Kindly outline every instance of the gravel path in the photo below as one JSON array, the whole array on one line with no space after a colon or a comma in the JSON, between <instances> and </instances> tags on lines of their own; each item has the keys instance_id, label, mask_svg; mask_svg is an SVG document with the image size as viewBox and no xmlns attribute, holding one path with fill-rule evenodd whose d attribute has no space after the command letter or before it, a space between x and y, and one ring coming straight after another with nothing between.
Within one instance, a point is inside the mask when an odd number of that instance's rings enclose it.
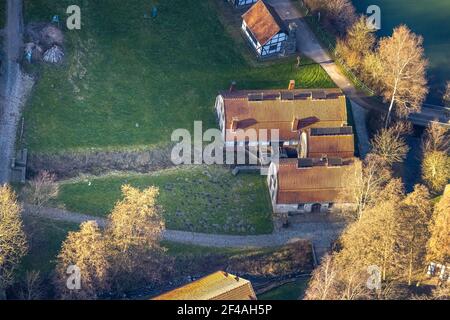
<instances>
[{"instance_id":1,"label":"gravel path","mask_svg":"<svg viewBox=\"0 0 450 320\"><path fill-rule=\"evenodd\" d=\"M22 73L18 62L21 56L23 23L22 12L22 0L7 0L7 23L4 32L5 66L5 71L0 84L0 97L1 101L0 108L0 184L9 182L11 177L11 160L15 155L15 144L17 128L20 118L20 112L25 100L25 97L31 89L33 84L33 80Z\"/></svg>"},{"instance_id":2,"label":"gravel path","mask_svg":"<svg viewBox=\"0 0 450 320\"><path fill-rule=\"evenodd\" d=\"M242 236L215 234L210 234L182 231L170 230L166 230L164 234L164 240L188 244L212 247L252 248L280 246L289 243L302 239L311 240L314 245L316 251L316 255L320 258L329 249L331 244L335 241L341 232L344 226L342 223L316 222L302 222L300 223L293 223L289 228L276 231L271 234ZM96 221L100 227L104 227L107 221L103 218L77 213L55 208L44 208L39 212L38 216L44 218L60 221L70 222L79 224L85 221ZM23 214L26 215L31 215L33 211L33 207L25 204Z\"/></svg>"}]
</instances>

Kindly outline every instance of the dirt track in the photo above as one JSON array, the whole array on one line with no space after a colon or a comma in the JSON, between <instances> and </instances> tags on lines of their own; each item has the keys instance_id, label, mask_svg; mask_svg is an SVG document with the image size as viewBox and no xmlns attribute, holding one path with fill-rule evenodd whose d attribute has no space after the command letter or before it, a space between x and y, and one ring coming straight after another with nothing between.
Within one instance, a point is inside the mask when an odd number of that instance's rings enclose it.
<instances>
[{"instance_id":1,"label":"dirt track","mask_svg":"<svg viewBox=\"0 0 450 320\"><path fill-rule=\"evenodd\" d=\"M7 23L4 32L4 55L6 59L4 62L4 71L2 79L0 79L0 144L0 184L9 182L11 177L11 160L14 156L17 127L20 120L20 112L25 100L26 95L30 91L33 84L33 80L21 72L19 63L23 44L22 39L23 26L22 5L22 0L7 0Z\"/></svg>"}]
</instances>

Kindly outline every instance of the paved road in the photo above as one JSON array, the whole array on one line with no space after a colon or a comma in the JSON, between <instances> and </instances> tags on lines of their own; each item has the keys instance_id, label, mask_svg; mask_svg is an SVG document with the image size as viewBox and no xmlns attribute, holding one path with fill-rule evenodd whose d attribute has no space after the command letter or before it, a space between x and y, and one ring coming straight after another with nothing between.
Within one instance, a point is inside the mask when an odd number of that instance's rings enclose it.
<instances>
[{"instance_id":1,"label":"paved road","mask_svg":"<svg viewBox=\"0 0 450 320\"><path fill-rule=\"evenodd\" d=\"M267 0L274 7L284 21L288 23L293 22L297 25L297 37L298 49L305 55L321 65L338 87L342 89L345 94L355 103L359 106L369 109L381 110L386 111L386 106L366 101L364 98L353 85L342 73L339 68L328 54L321 46L315 35L311 30L306 22L302 19L302 15L297 9L291 0ZM450 125L443 109L435 109L423 106L421 114L414 114L410 115L410 120L414 123L420 125L426 125L431 121L437 120L444 124Z\"/></svg>"},{"instance_id":2,"label":"paved road","mask_svg":"<svg viewBox=\"0 0 450 320\"><path fill-rule=\"evenodd\" d=\"M303 239L311 240L314 245L317 257L320 258L329 249L331 244L338 238L344 226L343 223L336 222L332 223L326 222L301 222L292 224L289 228L275 231L271 234L261 235L236 236L232 235L210 234L171 230L166 230L164 234L164 240L196 245L213 247L248 248L268 247L279 246ZM78 224L87 221L96 221L100 227L105 227L106 223L106 219L79 213L71 212L65 210L53 208L44 208L38 214L39 217L60 221L70 222ZM33 207L25 205L23 214L30 215L33 211Z\"/></svg>"},{"instance_id":3,"label":"paved road","mask_svg":"<svg viewBox=\"0 0 450 320\"><path fill-rule=\"evenodd\" d=\"M11 160L14 156L16 134L17 130L17 126L20 119L20 111L22 104L22 98L24 93L25 79L20 70L19 60L22 46L22 32L23 28L22 9L22 0L7 0L7 23L4 32L4 45L6 62L4 60L5 71L0 83L0 176L0 184L10 182Z\"/></svg>"}]
</instances>

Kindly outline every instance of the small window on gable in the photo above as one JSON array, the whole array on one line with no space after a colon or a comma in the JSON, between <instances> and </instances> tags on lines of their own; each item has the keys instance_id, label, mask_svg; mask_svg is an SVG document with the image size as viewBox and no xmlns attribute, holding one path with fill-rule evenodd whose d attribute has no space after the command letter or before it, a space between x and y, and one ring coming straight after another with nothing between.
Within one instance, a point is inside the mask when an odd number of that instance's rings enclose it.
<instances>
[{"instance_id":1,"label":"small window on gable","mask_svg":"<svg viewBox=\"0 0 450 320\"><path fill-rule=\"evenodd\" d=\"M269 51L272 52L272 51L276 51L278 46L277 44L273 44L275 45L272 45L269 47Z\"/></svg>"}]
</instances>

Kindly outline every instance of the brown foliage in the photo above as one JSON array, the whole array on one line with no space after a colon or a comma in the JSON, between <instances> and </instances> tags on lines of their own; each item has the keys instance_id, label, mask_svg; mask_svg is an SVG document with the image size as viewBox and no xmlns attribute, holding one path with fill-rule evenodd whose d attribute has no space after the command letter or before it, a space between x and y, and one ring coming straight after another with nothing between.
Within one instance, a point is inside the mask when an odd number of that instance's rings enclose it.
<instances>
[{"instance_id":1,"label":"brown foliage","mask_svg":"<svg viewBox=\"0 0 450 320\"><path fill-rule=\"evenodd\" d=\"M450 191L447 191L436 206L433 215L432 221L430 225L430 230L431 236L428 243L427 261L445 264L450 263Z\"/></svg>"},{"instance_id":2,"label":"brown foliage","mask_svg":"<svg viewBox=\"0 0 450 320\"><path fill-rule=\"evenodd\" d=\"M251 255L238 255L233 257L229 260L227 269L230 273L247 274L257 276L280 276L309 271L312 266L312 254L310 242L305 240L301 240L284 246L273 252L263 252Z\"/></svg>"},{"instance_id":3,"label":"brown foliage","mask_svg":"<svg viewBox=\"0 0 450 320\"><path fill-rule=\"evenodd\" d=\"M397 122L388 128L384 128L379 131L372 140L372 151L386 166L391 166L395 163L402 162L406 157L409 148L406 143L404 136L411 132L412 128L410 123L402 122Z\"/></svg>"},{"instance_id":4,"label":"brown foliage","mask_svg":"<svg viewBox=\"0 0 450 320\"><path fill-rule=\"evenodd\" d=\"M305 0L304 2L309 9L314 12L321 12L322 16L325 16L326 21L333 29L336 33L341 35L345 34L346 30L355 22L356 18L355 9L350 0Z\"/></svg>"},{"instance_id":5,"label":"brown foliage","mask_svg":"<svg viewBox=\"0 0 450 320\"><path fill-rule=\"evenodd\" d=\"M391 171L383 165L383 163L377 155L369 154L361 165L361 170L355 170L347 175L347 188L345 188L339 197L344 200L339 201L344 203L345 199L351 199L355 206L355 210L353 211L345 210L343 214L350 217L355 220L361 219L366 209L373 206L378 200L379 195L391 177ZM359 166L355 166L357 169Z\"/></svg>"}]
</instances>

